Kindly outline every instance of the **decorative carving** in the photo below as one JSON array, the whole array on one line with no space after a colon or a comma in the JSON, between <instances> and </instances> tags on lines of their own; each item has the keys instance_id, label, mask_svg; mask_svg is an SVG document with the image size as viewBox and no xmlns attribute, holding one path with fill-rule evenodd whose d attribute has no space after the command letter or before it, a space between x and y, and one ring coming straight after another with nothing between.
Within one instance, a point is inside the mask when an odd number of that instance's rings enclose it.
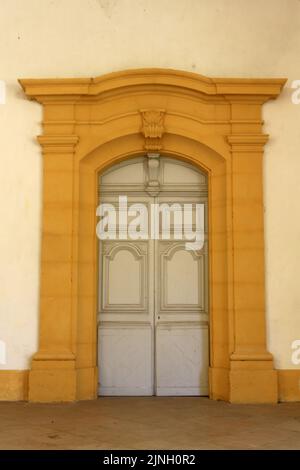
<instances>
[{"instance_id":1,"label":"decorative carving","mask_svg":"<svg viewBox=\"0 0 300 470\"><path fill-rule=\"evenodd\" d=\"M148 153L147 155L148 173L147 177L148 176L146 185L145 189L151 196L155 196L159 194L160 188L159 176L160 164L160 154L158 153Z\"/></svg>"},{"instance_id":2,"label":"decorative carving","mask_svg":"<svg viewBox=\"0 0 300 470\"><path fill-rule=\"evenodd\" d=\"M161 149L162 145L161 141L164 131L164 118L165 110L161 109L143 109L145 110L140 110L142 118L142 132L145 138L145 149L149 151L157 151Z\"/></svg>"}]
</instances>

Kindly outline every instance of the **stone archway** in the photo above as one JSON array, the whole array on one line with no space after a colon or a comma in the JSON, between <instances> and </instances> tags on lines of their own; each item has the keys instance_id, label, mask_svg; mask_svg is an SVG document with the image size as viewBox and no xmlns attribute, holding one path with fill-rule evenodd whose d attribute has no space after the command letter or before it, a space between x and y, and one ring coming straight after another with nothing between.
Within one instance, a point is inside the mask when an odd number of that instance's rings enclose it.
<instances>
[{"instance_id":1,"label":"stone archway","mask_svg":"<svg viewBox=\"0 0 300 470\"><path fill-rule=\"evenodd\" d=\"M96 328L97 254L96 233L97 173L117 161L155 149L188 161L206 170L209 176L210 304L211 337L210 398L237 402L277 402L277 373L274 369L272 356L266 349L264 291L264 264L262 170L263 147L268 138L262 131L261 108L263 103L279 94L285 79L211 79L191 73L160 69L142 69L116 73L93 79L25 79L20 82L27 96L40 102L44 107L43 135L38 138L43 150L44 164L42 258L40 304L40 335L39 350L33 358L29 379L29 401L65 401L96 398L97 380L96 347Z\"/></svg>"}]
</instances>

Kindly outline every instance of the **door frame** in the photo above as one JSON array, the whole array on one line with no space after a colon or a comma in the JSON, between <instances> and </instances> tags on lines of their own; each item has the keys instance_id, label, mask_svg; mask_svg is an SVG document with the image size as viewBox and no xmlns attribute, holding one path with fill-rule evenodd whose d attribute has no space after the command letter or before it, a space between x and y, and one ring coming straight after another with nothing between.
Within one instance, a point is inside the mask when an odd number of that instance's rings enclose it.
<instances>
[{"instance_id":1,"label":"door frame","mask_svg":"<svg viewBox=\"0 0 300 470\"><path fill-rule=\"evenodd\" d=\"M210 335L210 398L242 403L277 402L277 373L273 365L273 358L266 348L263 209L263 186L262 169L263 147L269 137L262 132L262 103L277 96L285 83L285 79L213 79L187 72L165 69L141 69L115 73L92 79L25 79L20 82L27 96L43 104L43 135L38 138L43 150L43 204L39 350L33 357L29 378L29 401L66 401L97 398L96 330L97 270L96 231L97 174L117 162L148 151L160 151L191 163L208 174Z\"/></svg>"}]
</instances>

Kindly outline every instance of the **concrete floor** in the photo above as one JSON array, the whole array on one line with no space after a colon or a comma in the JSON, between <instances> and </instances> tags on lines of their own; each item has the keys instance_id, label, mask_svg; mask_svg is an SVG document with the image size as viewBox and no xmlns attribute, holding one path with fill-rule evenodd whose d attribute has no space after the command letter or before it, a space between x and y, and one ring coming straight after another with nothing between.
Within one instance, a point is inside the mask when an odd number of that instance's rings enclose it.
<instances>
[{"instance_id":1,"label":"concrete floor","mask_svg":"<svg viewBox=\"0 0 300 470\"><path fill-rule=\"evenodd\" d=\"M300 449L300 403L289 403L274 405L233 405L223 402L215 402L206 398L176 397L108 397L95 400L70 404L37 404L0 402L0 449Z\"/></svg>"}]
</instances>

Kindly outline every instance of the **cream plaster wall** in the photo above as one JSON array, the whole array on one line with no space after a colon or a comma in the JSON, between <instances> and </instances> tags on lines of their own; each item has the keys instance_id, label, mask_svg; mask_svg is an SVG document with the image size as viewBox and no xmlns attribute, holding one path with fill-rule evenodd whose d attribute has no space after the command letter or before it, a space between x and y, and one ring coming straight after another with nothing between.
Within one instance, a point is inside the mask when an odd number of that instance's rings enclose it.
<instances>
[{"instance_id":1,"label":"cream plaster wall","mask_svg":"<svg viewBox=\"0 0 300 470\"><path fill-rule=\"evenodd\" d=\"M34 136L40 133L41 109L38 104L26 101L17 82L17 78L66 77L87 77L124 69L143 67L166 67L191 71L210 76L265 77L288 77L289 82L281 97L275 102L267 104L264 111L265 131L272 136L266 147L264 164L265 200L268 340L270 351L275 354L277 368L300 368L291 363L291 342L300 338L300 249L298 244L300 236L300 106L291 102L291 82L300 78L300 1L294 0L0 0L0 78L6 82L7 91L6 104L0 105L0 214L1 226L0 249L0 340L5 341L7 361L0 368L13 369L28 369L30 356L37 350L41 191L42 157Z\"/></svg>"}]
</instances>

